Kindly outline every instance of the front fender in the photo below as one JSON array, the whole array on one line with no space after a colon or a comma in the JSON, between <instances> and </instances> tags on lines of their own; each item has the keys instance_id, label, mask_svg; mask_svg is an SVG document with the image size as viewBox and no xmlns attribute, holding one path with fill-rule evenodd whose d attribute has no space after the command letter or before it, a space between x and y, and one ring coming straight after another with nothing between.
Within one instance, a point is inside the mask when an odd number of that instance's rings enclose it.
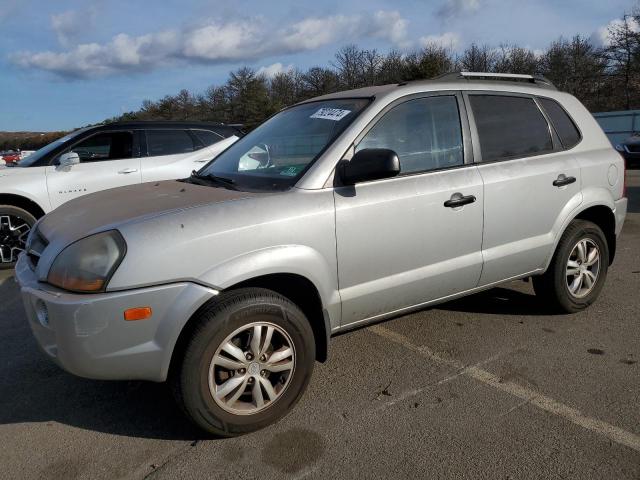
<instances>
[{"instance_id":1,"label":"front fender","mask_svg":"<svg viewBox=\"0 0 640 480\"><path fill-rule=\"evenodd\" d=\"M199 280L208 285L214 285L218 289L223 290L250 279L271 274L296 274L306 278L313 283L319 293L323 306L328 312L333 326L339 325L340 319L340 299L337 284L337 272L318 251L308 246L300 245L279 245L249 252L230 259L210 269L200 276Z\"/></svg>"}]
</instances>

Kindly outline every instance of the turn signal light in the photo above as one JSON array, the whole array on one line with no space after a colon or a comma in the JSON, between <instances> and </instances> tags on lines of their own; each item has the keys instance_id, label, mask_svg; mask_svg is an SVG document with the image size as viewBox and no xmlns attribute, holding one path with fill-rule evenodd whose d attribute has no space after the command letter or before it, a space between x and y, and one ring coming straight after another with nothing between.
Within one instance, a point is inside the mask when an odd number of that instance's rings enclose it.
<instances>
[{"instance_id":1,"label":"turn signal light","mask_svg":"<svg viewBox=\"0 0 640 480\"><path fill-rule=\"evenodd\" d=\"M124 311L124 320L129 321L133 321L149 319L152 315L152 311L151 307L138 307L136 308L132 308Z\"/></svg>"}]
</instances>

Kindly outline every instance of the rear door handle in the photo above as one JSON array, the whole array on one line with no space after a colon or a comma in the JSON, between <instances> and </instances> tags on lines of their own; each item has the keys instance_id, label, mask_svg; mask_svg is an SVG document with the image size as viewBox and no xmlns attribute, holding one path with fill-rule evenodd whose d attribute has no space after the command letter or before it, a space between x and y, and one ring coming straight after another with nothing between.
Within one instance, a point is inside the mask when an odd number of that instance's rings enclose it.
<instances>
[{"instance_id":1,"label":"rear door handle","mask_svg":"<svg viewBox=\"0 0 640 480\"><path fill-rule=\"evenodd\" d=\"M444 206L449 208L453 208L460 207L472 203L476 201L476 197L473 195L464 196L460 193L454 193L449 200L444 202Z\"/></svg>"},{"instance_id":2,"label":"rear door handle","mask_svg":"<svg viewBox=\"0 0 640 480\"><path fill-rule=\"evenodd\" d=\"M132 168L128 168L118 171L118 174L127 174L134 173L138 171L138 169Z\"/></svg>"},{"instance_id":3,"label":"rear door handle","mask_svg":"<svg viewBox=\"0 0 640 480\"><path fill-rule=\"evenodd\" d=\"M553 181L553 186L560 187L568 185L573 183L576 182L576 178L572 176L565 176L564 174L560 174L557 179Z\"/></svg>"}]
</instances>

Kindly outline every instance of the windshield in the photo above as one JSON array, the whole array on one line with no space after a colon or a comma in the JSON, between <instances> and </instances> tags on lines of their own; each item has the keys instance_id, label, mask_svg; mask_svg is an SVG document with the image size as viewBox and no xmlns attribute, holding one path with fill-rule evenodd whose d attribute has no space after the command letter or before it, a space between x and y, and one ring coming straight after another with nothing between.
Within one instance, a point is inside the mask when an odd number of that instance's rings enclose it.
<instances>
[{"instance_id":1,"label":"windshield","mask_svg":"<svg viewBox=\"0 0 640 480\"><path fill-rule=\"evenodd\" d=\"M36 151L32 153L28 156L21 160L18 164L19 167L28 167L37 163L41 159L55 149L64 143L71 139L75 137L86 130L86 128L82 129L79 129L69 134L50 143Z\"/></svg>"},{"instance_id":2,"label":"windshield","mask_svg":"<svg viewBox=\"0 0 640 480\"><path fill-rule=\"evenodd\" d=\"M198 177L218 177L239 189L274 190L288 189L293 186L323 151L357 116L370 103L369 99L347 99L313 102L292 107L277 114L228 148L198 173Z\"/></svg>"}]
</instances>

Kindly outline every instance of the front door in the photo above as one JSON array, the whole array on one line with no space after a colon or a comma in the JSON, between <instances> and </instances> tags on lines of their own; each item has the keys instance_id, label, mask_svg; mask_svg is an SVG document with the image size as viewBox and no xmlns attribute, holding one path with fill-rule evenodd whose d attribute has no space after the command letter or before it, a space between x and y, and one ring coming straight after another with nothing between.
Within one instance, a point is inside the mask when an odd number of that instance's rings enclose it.
<instances>
[{"instance_id":1,"label":"front door","mask_svg":"<svg viewBox=\"0 0 640 480\"><path fill-rule=\"evenodd\" d=\"M137 132L127 131L115 131L113 132L99 132L87 138L72 146L67 152L75 152L79 155L80 163L69 167L61 167L55 164L46 167L47 185L52 208L56 208L62 204L74 198L91 193L111 188L133 184L141 183L141 171L137 136Z\"/></svg>"},{"instance_id":2,"label":"front door","mask_svg":"<svg viewBox=\"0 0 640 480\"><path fill-rule=\"evenodd\" d=\"M465 152L460 114L460 97L450 94L416 98L400 102L384 113L370 130L356 142L355 150L370 148L387 148L395 151L400 158L401 172L398 177L335 188L336 225L339 285L343 308L342 324L346 325L377 317L473 288L477 285L482 267L481 247L483 214L483 191L482 182L476 166L465 162ZM460 196L467 199L464 205L456 206Z\"/></svg>"}]
</instances>

